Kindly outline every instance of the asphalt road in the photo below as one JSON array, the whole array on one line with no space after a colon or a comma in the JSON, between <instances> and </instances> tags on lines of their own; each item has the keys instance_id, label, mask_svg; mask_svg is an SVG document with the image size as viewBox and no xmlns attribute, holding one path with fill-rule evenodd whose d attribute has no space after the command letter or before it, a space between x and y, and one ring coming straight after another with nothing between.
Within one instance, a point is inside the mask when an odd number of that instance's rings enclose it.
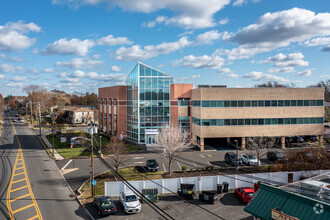
<instances>
[{"instance_id":1,"label":"asphalt road","mask_svg":"<svg viewBox=\"0 0 330 220\"><path fill-rule=\"evenodd\" d=\"M4 118L4 131L0 139L0 210L0 219L26 219L35 217L35 219L88 219L88 215L78 204L57 168L56 164L49 157L43 147L38 138L26 125L16 122L12 123L7 113Z\"/></svg>"}]
</instances>

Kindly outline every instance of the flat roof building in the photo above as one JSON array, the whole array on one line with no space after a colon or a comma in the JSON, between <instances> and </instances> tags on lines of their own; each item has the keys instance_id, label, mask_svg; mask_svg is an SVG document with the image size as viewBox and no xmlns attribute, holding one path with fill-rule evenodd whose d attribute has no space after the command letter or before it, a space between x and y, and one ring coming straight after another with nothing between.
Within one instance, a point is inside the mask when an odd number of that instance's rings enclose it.
<instances>
[{"instance_id":1,"label":"flat roof building","mask_svg":"<svg viewBox=\"0 0 330 220\"><path fill-rule=\"evenodd\" d=\"M173 77L161 71L155 69L142 63L138 62L126 79L126 86L99 88L100 114L100 129L112 135L122 133L132 142L149 146L157 145L156 140L159 129L163 128L167 123L190 130L192 143L199 146L204 151L204 146L219 138L238 138L241 147L245 149L245 141L247 137L266 136L281 137L281 146L285 148L285 137L292 136L319 135L320 144L323 144L324 127L323 123L324 111L324 88L227 88L223 86L211 86L205 85L194 88L193 84L173 84ZM112 100L118 100L121 104L114 104Z\"/></svg>"}]
</instances>

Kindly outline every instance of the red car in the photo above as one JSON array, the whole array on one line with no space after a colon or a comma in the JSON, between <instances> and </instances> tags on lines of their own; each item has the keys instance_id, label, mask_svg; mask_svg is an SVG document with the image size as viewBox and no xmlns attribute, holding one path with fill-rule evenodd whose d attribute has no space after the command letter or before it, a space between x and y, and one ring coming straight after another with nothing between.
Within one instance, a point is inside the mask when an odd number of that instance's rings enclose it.
<instances>
[{"instance_id":1,"label":"red car","mask_svg":"<svg viewBox=\"0 0 330 220\"><path fill-rule=\"evenodd\" d=\"M248 203L255 193L254 189L252 188L246 188L240 187L242 188L237 188L236 187L235 192L238 197L238 198L242 200L244 204Z\"/></svg>"}]
</instances>

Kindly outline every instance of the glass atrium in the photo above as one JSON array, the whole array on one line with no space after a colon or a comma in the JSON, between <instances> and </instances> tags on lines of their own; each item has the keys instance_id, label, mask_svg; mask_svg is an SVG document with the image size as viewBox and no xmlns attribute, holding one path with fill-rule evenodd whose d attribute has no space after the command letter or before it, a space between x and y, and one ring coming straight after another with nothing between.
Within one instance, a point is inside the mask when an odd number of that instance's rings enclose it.
<instances>
[{"instance_id":1,"label":"glass atrium","mask_svg":"<svg viewBox=\"0 0 330 220\"><path fill-rule=\"evenodd\" d=\"M134 68L126 79L127 91L127 137L130 141L141 144L156 144L156 139L155 135L152 135L150 131L153 129L159 129L170 123L170 86L173 82L173 77L165 73L148 66L139 62ZM145 130L149 131L147 135Z\"/></svg>"}]
</instances>

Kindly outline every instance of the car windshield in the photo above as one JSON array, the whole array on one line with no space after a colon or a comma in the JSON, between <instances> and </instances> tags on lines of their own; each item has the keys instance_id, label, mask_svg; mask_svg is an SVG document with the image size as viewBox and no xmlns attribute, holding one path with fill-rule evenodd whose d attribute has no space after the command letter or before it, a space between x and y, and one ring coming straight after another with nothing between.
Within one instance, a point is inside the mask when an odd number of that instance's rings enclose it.
<instances>
[{"instance_id":1,"label":"car windshield","mask_svg":"<svg viewBox=\"0 0 330 220\"><path fill-rule=\"evenodd\" d=\"M113 201L109 199L108 200L102 201L101 206L103 208L108 207L113 204Z\"/></svg>"},{"instance_id":2,"label":"car windshield","mask_svg":"<svg viewBox=\"0 0 330 220\"><path fill-rule=\"evenodd\" d=\"M249 159L257 159L257 157L253 155L248 156Z\"/></svg>"},{"instance_id":3,"label":"car windshield","mask_svg":"<svg viewBox=\"0 0 330 220\"><path fill-rule=\"evenodd\" d=\"M130 195L125 197L125 201L128 202L137 201L137 199L136 195Z\"/></svg>"},{"instance_id":4,"label":"car windshield","mask_svg":"<svg viewBox=\"0 0 330 220\"><path fill-rule=\"evenodd\" d=\"M232 154L230 157L233 159L236 159L237 157L237 155L236 154Z\"/></svg>"},{"instance_id":5,"label":"car windshield","mask_svg":"<svg viewBox=\"0 0 330 220\"><path fill-rule=\"evenodd\" d=\"M250 193L247 193L244 195L249 196L253 196L255 194L252 192L248 192Z\"/></svg>"},{"instance_id":6,"label":"car windshield","mask_svg":"<svg viewBox=\"0 0 330 220\"><path fill-rule=\"evenodd\" d=\"M284 155L280 153L275 154L278 156L276 157L284 157Z\"/></svg>"},{"instance_id":7,"label":"car windshield","mask_svg":"<svg viewBox=\"0 0 330 220\"><path fill-rule=\"evenodd\" d=\"M156 161L149 161L149 163L148 164L152 166L154 165L158 165Z\"/></svg>"}]
</instances>

